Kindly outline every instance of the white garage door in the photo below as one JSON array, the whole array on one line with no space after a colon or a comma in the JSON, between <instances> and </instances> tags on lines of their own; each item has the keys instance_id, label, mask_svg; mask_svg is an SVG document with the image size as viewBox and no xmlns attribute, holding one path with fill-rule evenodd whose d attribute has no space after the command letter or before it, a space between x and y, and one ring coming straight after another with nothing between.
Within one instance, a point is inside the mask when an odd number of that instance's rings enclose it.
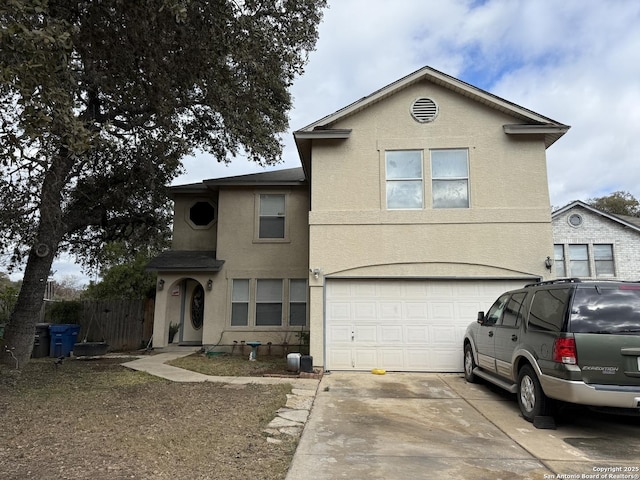
<instances>
[{"instance_id":1,"label":"white garage door","mask_svg":"<svg viewBox=\"0 0 640 480\"><path fill-rule=\"evenodd\" d=\"M392 371L414 371L457 372L462 371L462 341L467 325L476 320L478 310L486 311L501 293L523 286L528 281L500 280L359 280L333 279L326 282L326 370L365 370L380 368Z\"/></svg>"}]
</instances>

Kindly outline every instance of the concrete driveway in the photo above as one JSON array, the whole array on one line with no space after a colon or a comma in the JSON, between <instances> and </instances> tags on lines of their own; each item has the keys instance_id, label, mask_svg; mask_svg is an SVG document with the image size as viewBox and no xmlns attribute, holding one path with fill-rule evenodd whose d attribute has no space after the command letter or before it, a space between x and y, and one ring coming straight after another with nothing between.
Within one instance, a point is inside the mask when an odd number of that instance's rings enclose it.
<instances>
[{"instance_id":1,"label":"concrete driveway","mask_svg":"<svg viewBox=\"0 0 640 480\"><path fill-rule=\"evenodd\" d=\"M640 478L640 418L600 416L585 409L569 409L555 430L537 429L520 416L515 397L485 384L470 385L459 374L429 374L389 373L385 375L335 372L323 376L312 410L287 477L288 480L309 479L315 480L345 478L356 479L452 478L471 479Z\"/></svg>"}]
</instances>

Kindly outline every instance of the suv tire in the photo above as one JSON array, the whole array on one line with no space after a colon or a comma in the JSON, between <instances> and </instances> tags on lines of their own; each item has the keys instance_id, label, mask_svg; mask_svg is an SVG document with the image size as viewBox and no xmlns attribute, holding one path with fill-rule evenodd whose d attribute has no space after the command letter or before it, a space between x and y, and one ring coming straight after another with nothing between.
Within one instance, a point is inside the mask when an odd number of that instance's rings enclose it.
<instances>
[{"instance_id":1,"label":"suv tire","mask_svg":"<svg viewBox=\"0 0 640 480\"><path fill-rule=\"evenodd\" d=\"M525 365L519 370L518 379L518 386L517 395L519 407L523 416L527 421L532 422L536 416L547 416L552 414L552 400L547 397L543 391L540 383L533 369L530 365Z\"/></svg>"},{"instance_id":2,"label":"suv tire","mask_svg":"<svg viewBox=\"0 0 640 480\"><path fill-rule=\"evenodd\" d=\"M464 350L464 376L466 381L470 383L475 383L476 377L473 372L476 366L471 345L469 343L465 343Z\"/></svg>"}]
</instances>

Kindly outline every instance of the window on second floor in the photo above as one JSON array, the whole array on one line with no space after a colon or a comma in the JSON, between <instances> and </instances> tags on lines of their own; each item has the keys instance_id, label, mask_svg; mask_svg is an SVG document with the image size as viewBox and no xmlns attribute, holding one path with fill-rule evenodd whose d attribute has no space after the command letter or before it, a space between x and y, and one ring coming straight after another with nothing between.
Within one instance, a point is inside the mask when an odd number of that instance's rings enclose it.
<instances>
[{"instance_id":1,"label":"window on second floor","mask_svg":"<svg viewBox=\"0 0 640 480\"><path fill-rule=\"evenodd\" d=\"M423 190L422 151L418 150L386 151L386 196L388 209L419 209L423 208Z\"/></svg>"},{"instance_id":2,"label":"window on second floor","mask_svg":"<svg viewBox=\"0 0 640 480\"><path fill-rule=\"evenodd\" d=\"M286 206L286 196L283 194L259 194L258 217L258 239L285 239L286 235L286 216L285 212Z\"/></svg>"},{"instance_id":3,"label":"window on second floor","mask_svg":"<svg viewBox=\"0 0 640 480\"><path fill-rule=\"evenodd\" d=\"M428 199L428 190L429 184L425 184L425 171L431 173L431 208L469 208L469 166L467 149L435 149L430 151L429 163L426 169L423 150L390 150L385 152L386 207L391 210L408 209L425 209L425 191Z\"/></svg>"},{"instance_id":4,"label":"window on second floor","mask_svg":"<svg viewBox=\"0 0 640 480\"><path fill-rule=\"evenodd\" d=\"M469 208L469 190L468 186L469 180L468 151L465 149L447 149L445 150L431 150L431 157L432 185L432 202L433 208Z\"/></svg>"}]
</instances>

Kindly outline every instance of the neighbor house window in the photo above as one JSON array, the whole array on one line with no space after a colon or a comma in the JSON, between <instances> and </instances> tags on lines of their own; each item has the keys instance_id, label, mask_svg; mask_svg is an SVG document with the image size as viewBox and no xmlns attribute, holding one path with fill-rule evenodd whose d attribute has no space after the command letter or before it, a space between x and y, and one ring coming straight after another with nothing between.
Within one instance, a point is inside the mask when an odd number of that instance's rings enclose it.
<instances>
[{"instance_id":1,"label":"neighbor house window","mask_svg":"<svg viewBox=\"0 0 640 480\"><path fill-rule=\"evenodd\" d=\"M557 277L566 277L564 250L564 245L556 244L554 247L554 264Z\"/></svg>"},{"instance_id":2,"label":"neighbor house window","mask_svg":"<svg viewBox=\"0 0 640 480\"><path fill-rule=\"evenodd\" d=\"M610 244L593 244L593 254L595 266L596 276L615 276L613 253L613 246Z\"/></svg>"},{"instance_id":3,"label":"neighbor house window","mask_svg":"<svg viewBox=\"0 0 640 480\"><path fill-rule=\"evenodd\" d=\"M257 279L256 302L256 326L280 326L282 323L283 281L279 279Z\"/></svg>"},{"instance_id":4,"label":"neighbor house window","mask_svg":"<svg viewBox=\"0 0 640 480\"><path fill-rule=\"evenodd\" d=\"M233 279L232 293L231 324L233 326L248 326L249 302L249 279Z\"/></svg>"},{"instance_id":5,"label":"neighbor house window","mask_svg":"<svg viewBox=\"0 0 640 480\"><path fill-rule=\"evenodd\" d=\"M444 149L442 150L431 150L432 197L432 204L433 208L469 208L469 176L468 153L467 149Z\"/></svg>"},{"instance_id":6,"label":"neighbor house window","mask_svg":"<svg viewBox=\"0 0 640 480\"><path fill-rule=\"evenodd\" d=\"M423 208L423 190L422 151L418 150L404 150L402 151L387 151L385 160L386 176L386 204L388 209L419 209Z\"/></svg>"},{"instance_id":7,"label":"neighbor house window","mask_svg":"<svg viewBox=\"0 0 640 480\"><path fill-rule=\"evenodd\" d=\"M259 216L258 239L285 239L285 194L261 194L259 197Z\"/></svg>"},{"instance_id":8,"label":"neighbor house window","mask_svg":"<svg viewBox=\"0 0 640 480\"><path fill-rule=\"evenodd\" d=\"M293 279L290 281L289 304L289 325L294 326L306 326L307 322L307 279Z\"/></svg>"},{"instance_id":9,"label":"neighbor house window","mask_svg":"<svg viewBox=\"0 0 640 480\"><path fill-rule=\"evenodd\" d=\"M570 274L573 277L589 277L590 275L588 251L588 246L585 244L568 245Z\"/></svg>"}]
</instances>

